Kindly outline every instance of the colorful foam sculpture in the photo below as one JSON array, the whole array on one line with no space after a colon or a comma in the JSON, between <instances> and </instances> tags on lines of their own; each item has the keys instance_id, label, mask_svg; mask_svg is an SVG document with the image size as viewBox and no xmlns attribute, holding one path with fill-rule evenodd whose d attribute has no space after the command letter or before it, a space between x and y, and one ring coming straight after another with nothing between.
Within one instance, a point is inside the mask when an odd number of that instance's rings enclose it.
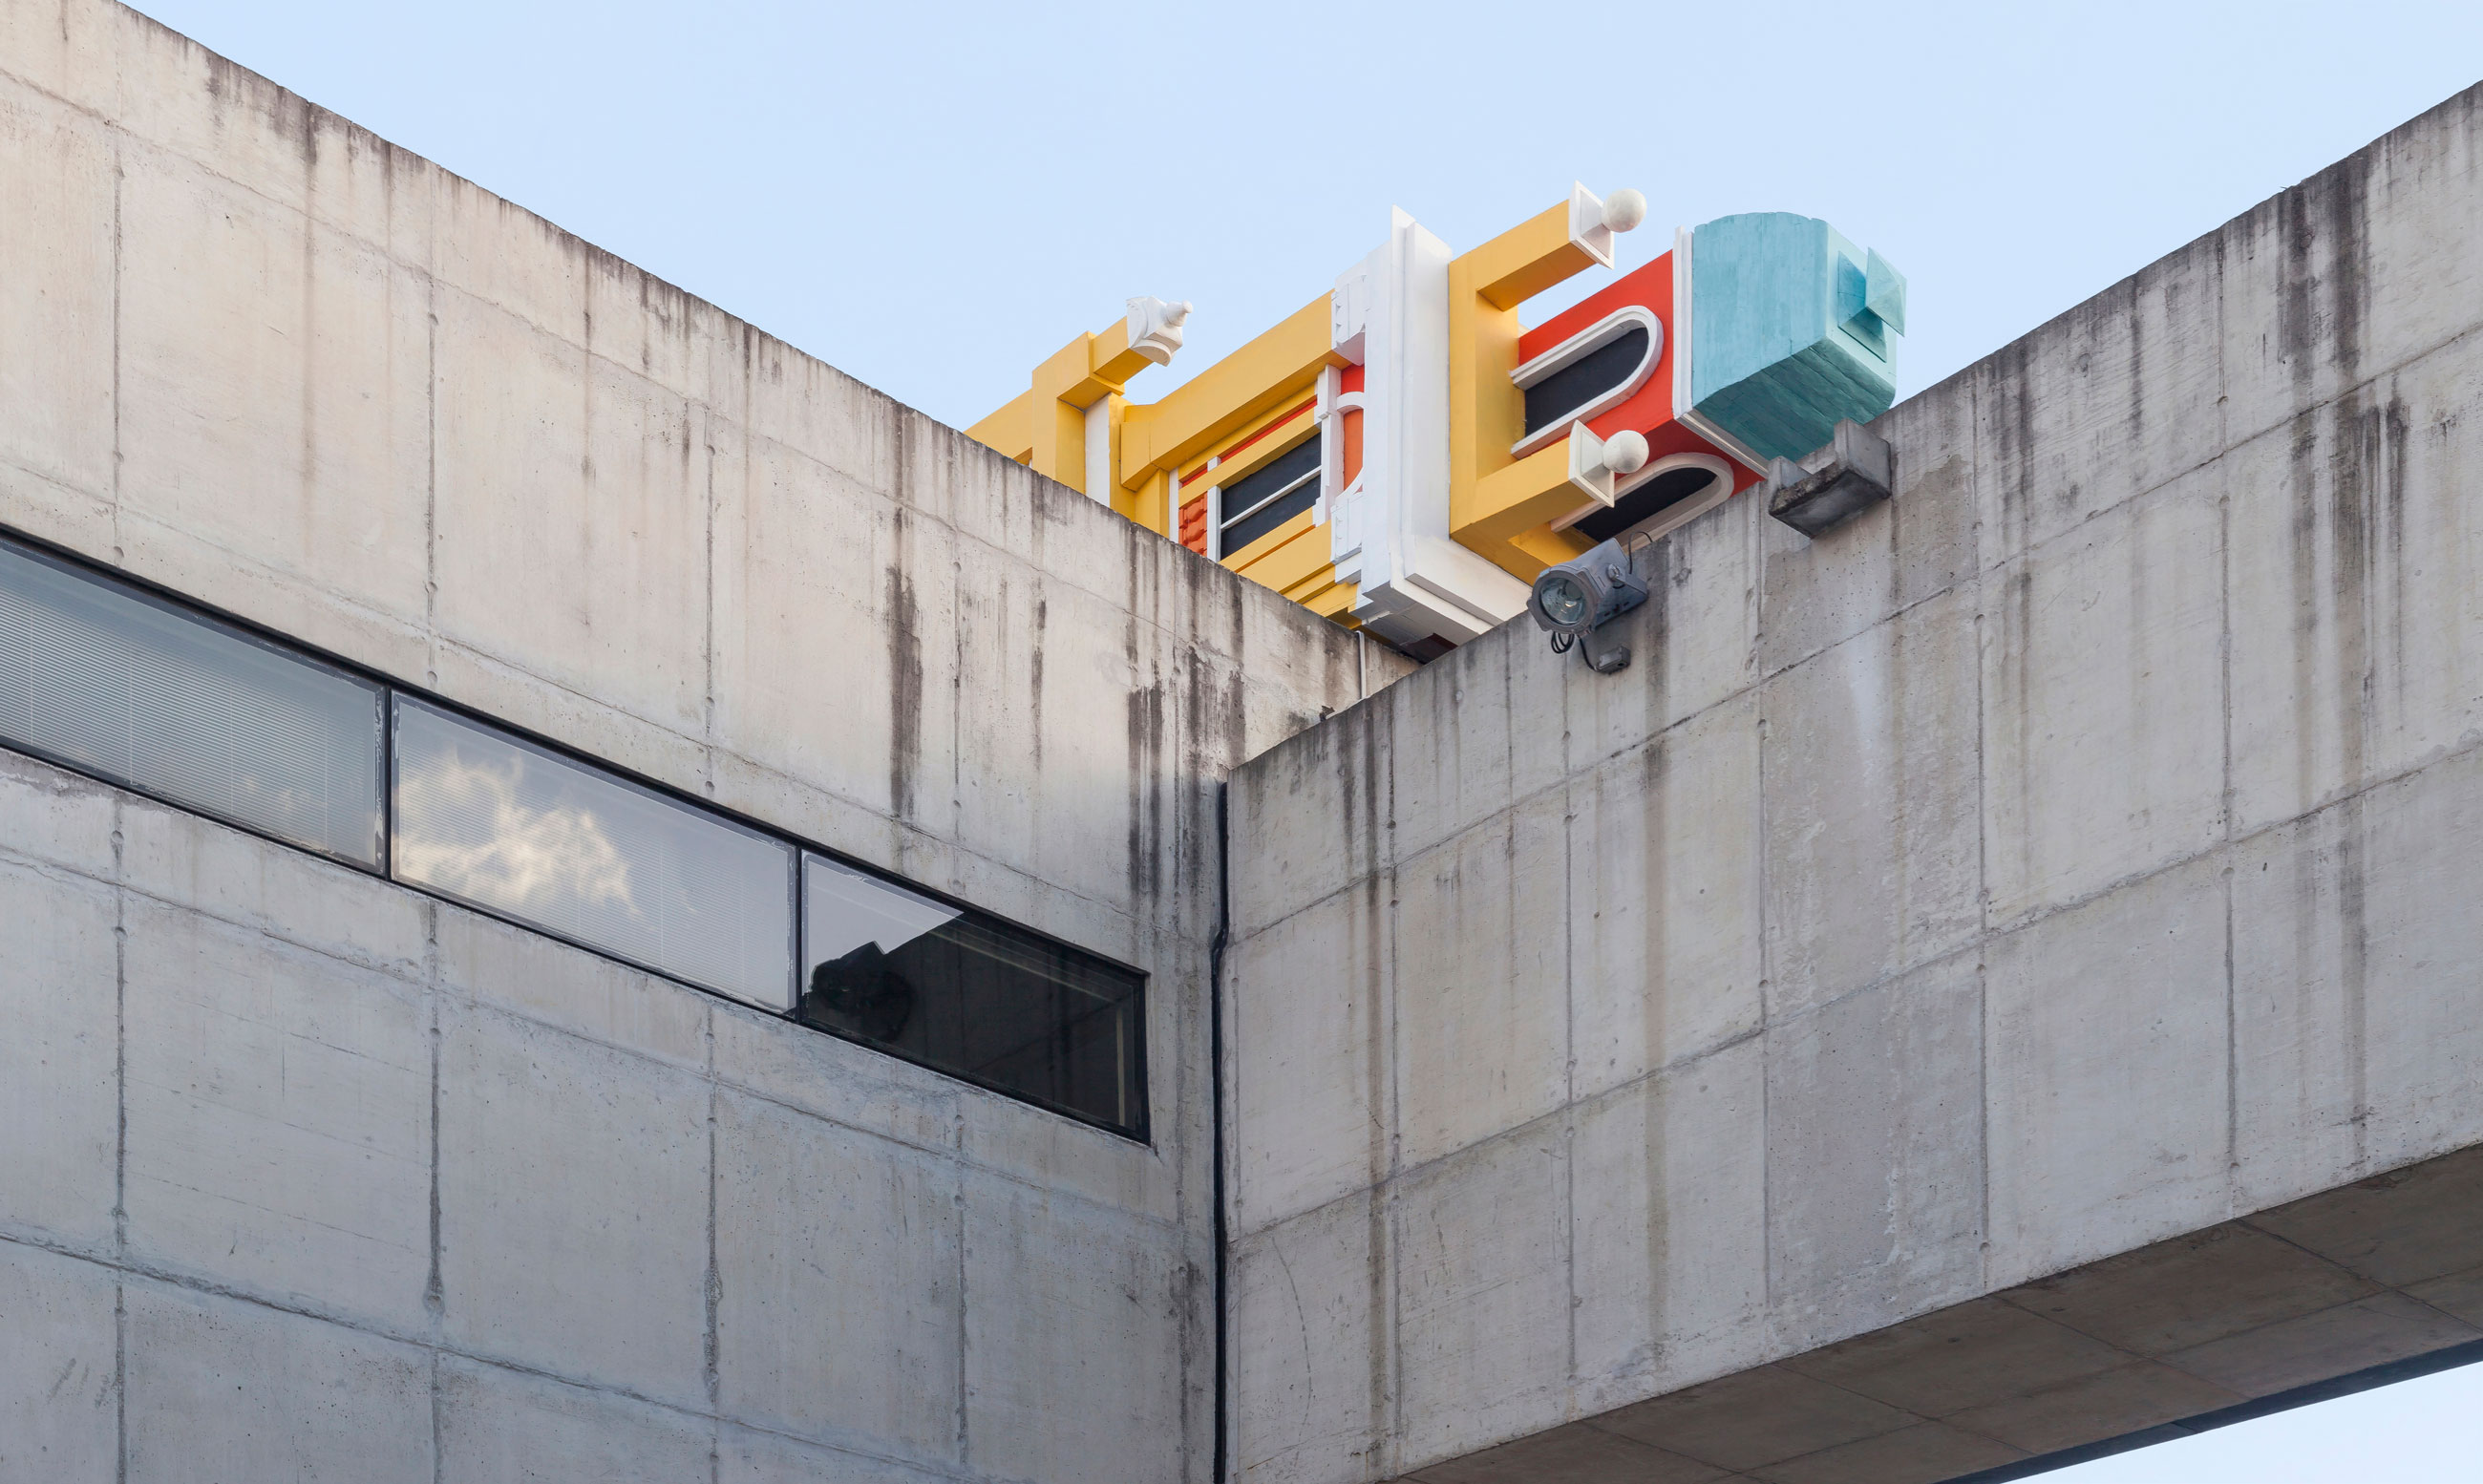
<instances>
[{"instance_id":1,"label":"colorful foam sculpture","mask_svg":"<svg viewBox=\"0 0 2483 1484\"><path fill-rule=\"evenodd\" d=\"M1686 233L1692 293L1690 404L1695 412L1762 458L1799 459L1829 442L1840 418L1868 423L1893 403L1892 337L1905 333L1905 278L1876 252L1865 253L1823 221L1779 212L1723 217Z\"/></svg>"},{"instance_id":2,"label":"colorful foam sculpture","mask_svg":"<svg viewBox=\"0 0 2483 1484\"><path fill-rule=\"evenodd\" d=\"M1521 322L1526 302L1582 272L1615 269L1615 236L1640 225L1646 206L1635 191L1602 199L1577 185L1564 201L1460 254L1398 211L1388 238L1311 303L1153 404L1128 400L1126 383L1176 352L1188 305L1133 299L1126 321L1073 341L1036 368L1029 389L970 429L974 437L1322 614L1426 659L1523 613L1534 575L1613 538L1657 538L1759 484L1772 459L1800 459L1829 442L1839 421L1877 418L1893 401L1892 351L1905 327L1906 279L1877 252L1864 252L1819 220L1776 212L1733 216L1676 232L1671 250L1531 329Z\"/></svg>"}]
</instances>

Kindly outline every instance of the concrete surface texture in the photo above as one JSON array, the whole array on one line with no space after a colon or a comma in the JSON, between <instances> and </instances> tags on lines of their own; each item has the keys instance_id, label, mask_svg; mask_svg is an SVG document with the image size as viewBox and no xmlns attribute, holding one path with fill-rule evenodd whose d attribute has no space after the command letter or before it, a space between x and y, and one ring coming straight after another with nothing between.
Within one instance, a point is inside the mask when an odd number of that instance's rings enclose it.
<instances>
[{"instance_id":1,"label":"concrete surface texture","mask_svg":"<svg viewBox=\"0 0 2483 1484\"><path fill-rule=\"evenodd\" d=\"M1521 624L1503 628L1245 765L1233 782L1234 934L1227 994L1237 1474L1257 1484L1757 1479L1782 1484L1924 1484L2120 1435L2483 1336L2483 1195L2462 1152L2483 1141L2483 89L2459 97L1886 414L1897 494L1814 543L1739 500L1665 541L1654 600L1621 621L1637 663L1601 677Z\"/></svg>"},{"instance_id":2,"label":"concrete surface texture","mask_svg":"<svg viewBox=\"0 0 2483 1484\"><path fill-rule=\"evenodd\" d=\"M0 1L0 522L1147 970L1154 1145L1145 1148L19 758L0 769L0 1480L576 1479L1204 1480L1211 1471L1215 1325L1206 965L1215 914L1215 787L1229 766L1409 667L533 217L102 0Z\"/></svg>"}]
</instances>

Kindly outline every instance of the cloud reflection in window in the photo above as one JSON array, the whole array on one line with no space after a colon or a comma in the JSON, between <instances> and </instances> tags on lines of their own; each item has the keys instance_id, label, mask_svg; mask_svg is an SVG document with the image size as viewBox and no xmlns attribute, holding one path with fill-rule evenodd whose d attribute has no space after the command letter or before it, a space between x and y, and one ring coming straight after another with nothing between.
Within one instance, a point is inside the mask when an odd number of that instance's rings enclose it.
<instances>
[{"instance_id":1,"label":"cloud reflection in window","mask_svg":"<svg viewBox=\"0 0 2483 1484\"><path fill-rule=\"evenodd\" d=\"M398 877L681 978L778 1010L791 1003L793 853L788 845L600 769L402 696L396 703L394 874Z\"/></svg>"},{"instance_id":2,"label":"cloud reflection in window","mask_svg":"<svg viewBox=\"0 0 2483 1484\"><path fill-rule=\"evenodd\" d=\"M593 811L563 803L542 808L525 800L523 755L511 755L504 766L471 763L452 753L434 756L399 778L399 810L435 822L454 820L470 827L456 837L401 837L396 850L399 870L457 895L537 914L569 902L640 914L632 896L629 864Z\"/></svg>"}]
</instances>

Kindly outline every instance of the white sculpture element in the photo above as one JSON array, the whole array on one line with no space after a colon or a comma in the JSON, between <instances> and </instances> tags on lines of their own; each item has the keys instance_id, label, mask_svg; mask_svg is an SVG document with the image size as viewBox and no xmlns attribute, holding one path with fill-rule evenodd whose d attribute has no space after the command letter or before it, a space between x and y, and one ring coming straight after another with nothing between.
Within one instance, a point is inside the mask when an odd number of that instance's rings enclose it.
<instances>
[{"instance_id":1,"label":"white sculpture element","mask_svg":"<svg viewBox=\"0 0 2483 1484\"><path fill-rule=\"evenodd\" d=\"M1337 280L1331 302L1331 343L1363 366L1361 470L1351 483L1340 485L1342 461L1322 471L1322 498L1326 502L1330 558L1338 580L1356 586L1351 617L1375 636L1403 647L1433 639L1461 644L1524 612L1530 586L1449 537L1450 388L1448 379L1450 249L1402 210L1392 210L1389 238ZM1330 408L1345 409L1348 394L1340 389Z\"/></svg>"},{"instance_id":2,"label":"white sculpture element","mask_svg":"<svg viewBox=\"0 0 2483 1484\"><path fill-rule=\"evenodd\" d=\"M1631 229L1642 222L1647 209L1643 195L1634 190L1617 191L1609 202L1593 194L1581 183L1573 183L1569 216L1569 236L1574 244L1584 249L1597 263L1606 268L1615 267L1614 234Z\"/></svg>"},{"instance_id":3,"label":"white sculpture element","mask_svg":"<svg viewBox=\"0 0 2483 1484\"><path fill-rule=\"evenodd\" d=\"M1567 437L1569 483L1604 508L1610 508L1617 501L1617 480L1646 466L1651 452L1643 435L1632 430L1617 431L1609 440L1596 436L1583 420L1571 423Z\"/></svg>"},{"instance_id":4,"label":"white sculpture element","mask_svg":"<svg viewBox=\"0 0 2483 1484\"><path fill-rule=\"evenodd\" d=\"M1190 302L1168 303L1153 296L1139 296L1128 300L1127 329L1130 347L1147 360L1158 365L1167 365L1183 343L1182 327L1194 308Z\"/></svg>"},{"instance_id":5,"label":"white sculpture element","mask_svg":"<svg viewBox=\"0 0 2483 1484\"><path fill-rule=\"evenodd\" d=\"M1650 455L1649 445L1642 434L1632 430L1622 430L1604 441L1601 456L1601 464L1616 475L1629 475L1645 466Z\"/></svg>"}]
</instances>

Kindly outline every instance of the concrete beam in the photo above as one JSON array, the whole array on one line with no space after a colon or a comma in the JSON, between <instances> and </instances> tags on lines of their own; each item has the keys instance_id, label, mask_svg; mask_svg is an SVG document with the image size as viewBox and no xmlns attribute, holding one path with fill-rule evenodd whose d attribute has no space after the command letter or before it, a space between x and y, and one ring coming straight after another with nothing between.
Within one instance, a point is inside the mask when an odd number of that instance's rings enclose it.
<instances>
[{"instance_id":1,"label":"concrete beam","mask_svg":"<svg viewBox=\"0 0 2483 1484\"><path fill-rule=\"evenodd\" d=\"M2250 1403L2293 1402L2341 1377L2378 1381L2419 1372L2407 1365L2483 1356L2483 1150L2460 1153L2079 1268L1403 1476L1424 1484L1497 1484L1501 1481L1750 1480L1766 1484L1989 1484L2260 1415Z\"/></svg>"}]
</instances>

